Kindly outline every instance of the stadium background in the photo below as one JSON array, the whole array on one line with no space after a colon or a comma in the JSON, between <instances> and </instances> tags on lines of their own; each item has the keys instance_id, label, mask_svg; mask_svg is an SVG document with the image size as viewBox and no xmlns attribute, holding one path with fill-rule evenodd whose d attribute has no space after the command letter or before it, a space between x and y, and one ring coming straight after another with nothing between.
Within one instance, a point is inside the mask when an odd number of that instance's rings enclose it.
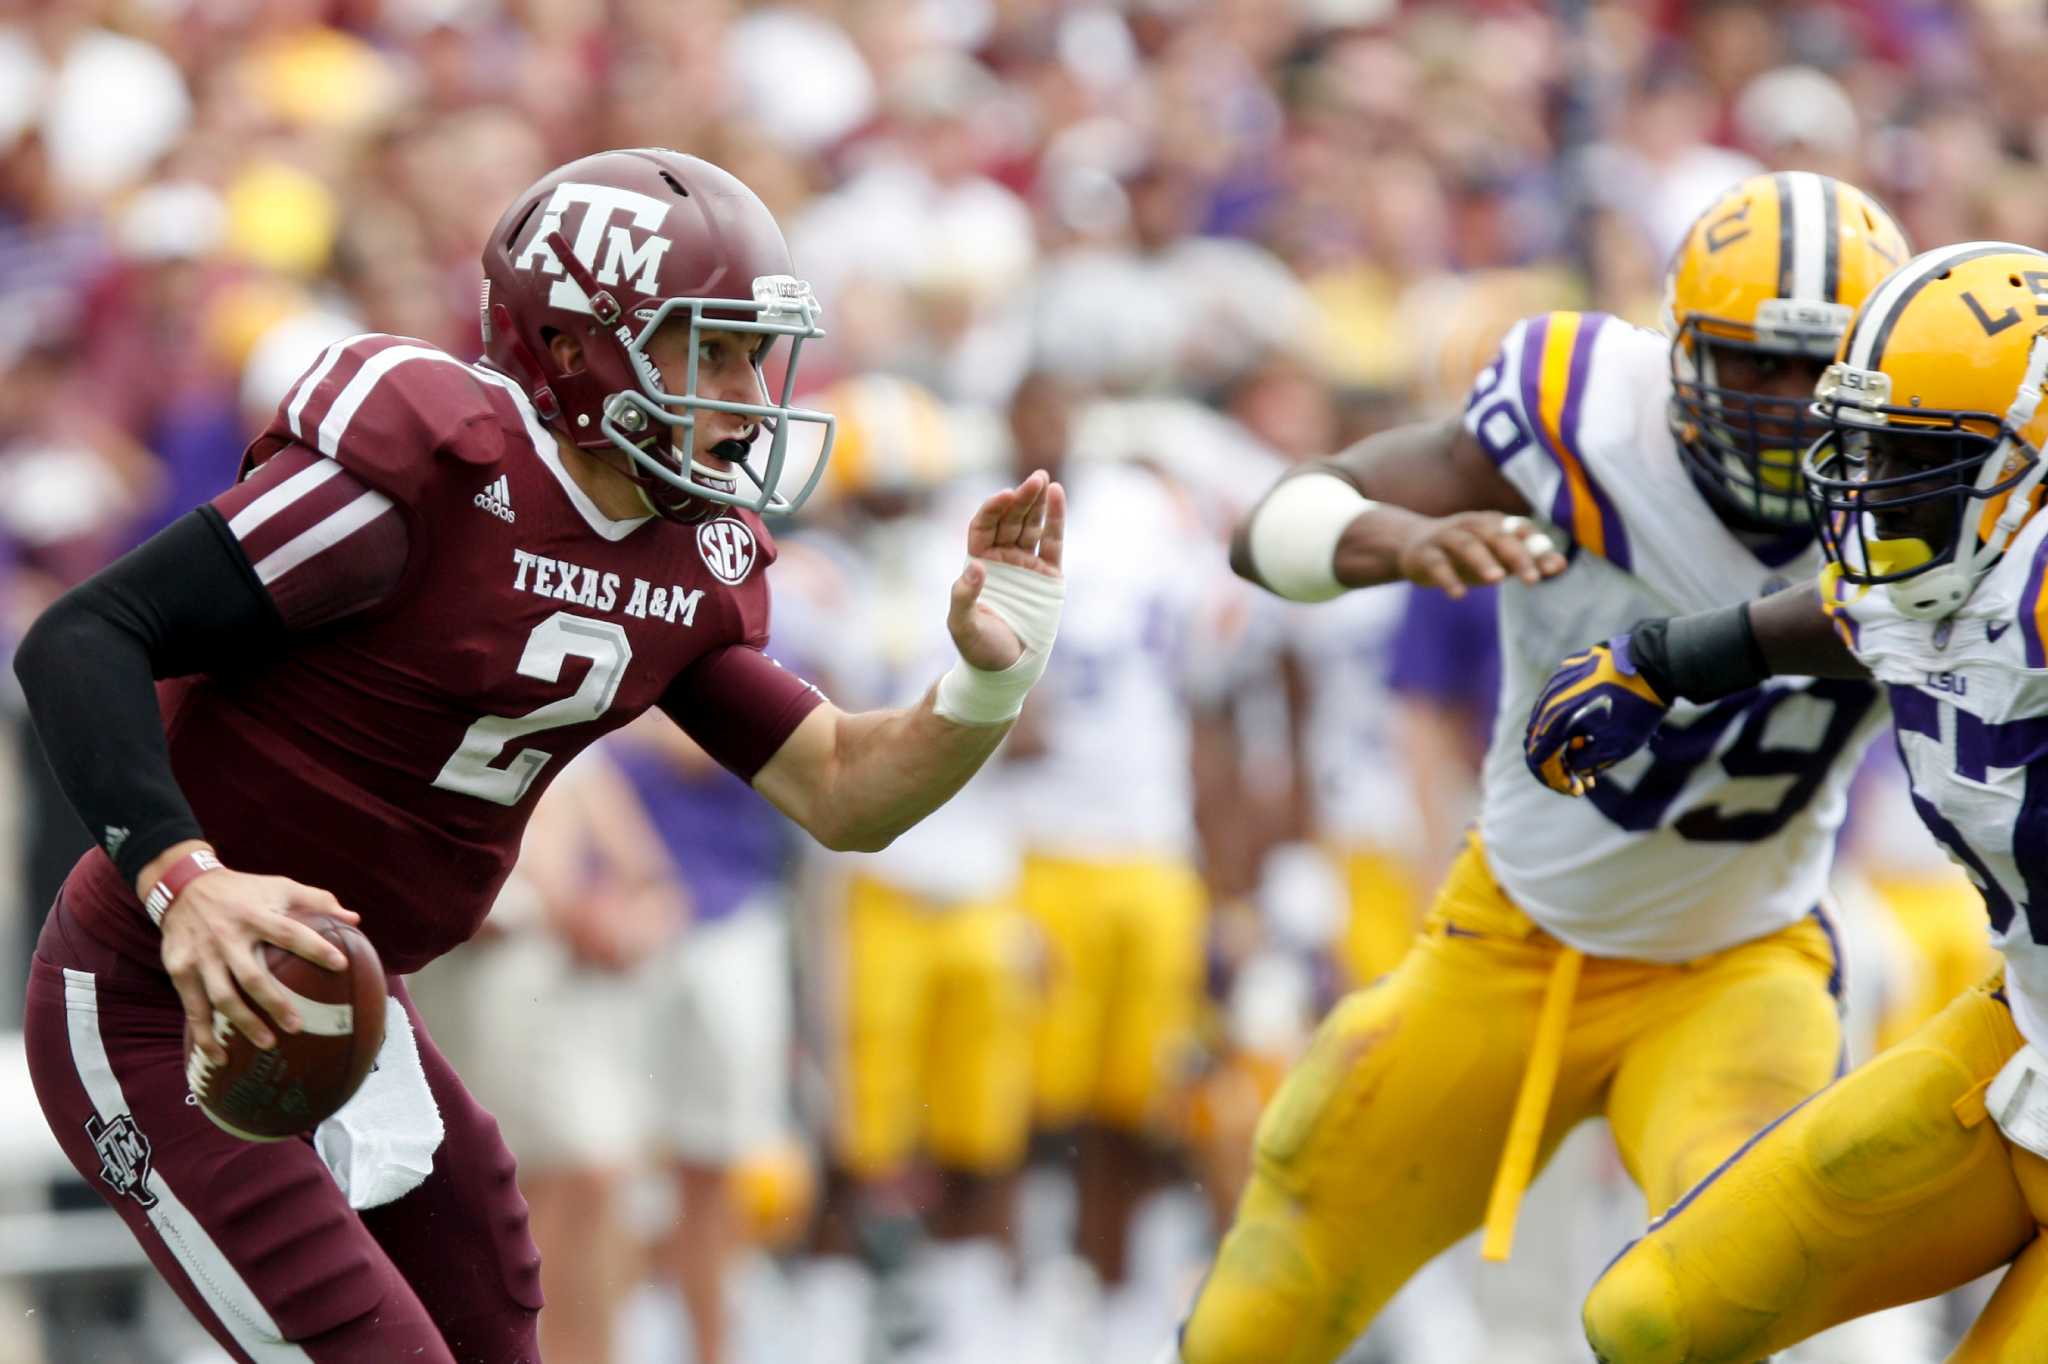
<instances>
[{"instance_id":1,"label":"stadium background","mask_svg":"<svg viewBox=\"0 0 2048 1364\"><path fill-rule=\"evenodd\" d=\"M1511 320L1548 307L1598 307L1653 325L1662 259L1710 194L1757 167L1821 169L1875 191L1922 246L1975 237L2048 244L2048 23L2033 0L1824 3L1397 3L1393 0L129 0L0 2L0 645L58 593L225 484L246 439L322 345L358 330L394 331L476 354L477 245L513 194L555 162L609 145L668 144L727 165L768 201L825 305L830 339L805 351L803 391L842 414L846 442L807 528L792 528L776 591L792 657L855 701L902 700L935 671L907 619L938 621L952 553L907 552L949 527L952 498L1051 448L1081 485L1115 468L1157 514L1094 533L1144 544L1088 561L1175 587L1177 647L1161 652L1139 618L1096 648L1137 669L1147 760L1179 763L1178 778L1146 786L1061 648L1039 725L1074 730L1065 779L1109 805L1180 800L1147 826L1202 878L1206 1001L1139 1124L1176 1169L1142 1199L1124 1283L1106 1283L1073 1251L1073 1147L1058 1131L1033 1140L1002 1251L946 1225L947 1184L889 1146L867 1151L844 1117L849 866L799 852L715 783L613 838L653 779L565 783L531 876L469 973L422 990L452 1055L492 1105L535 1109L511 1140L555 1211L544 1227L585 1275L548 1288L568 1317L595 1292L617 1294L616 1359L687 1359L691 1334L672 1284L722 1187L749 1228L728 1275L730 1361L1145 1360L1173 1325L1237 1176L1258 1096L1346 976L1369 972L1457 840L1486 711L1486 614L1387 589L1340 629L1254 597L1220 570L1228 524L1282 467L1408 417L1450 410ZM9 698L0 913L0 1362L213 1359L46 1141L13 1032L30 943L53 888L83 843ZM1513 1266L1481 1269L1460 1251L1360 1348L1361 1360L1574 1360L1573 1304L1640 1212L1597 1133L1581 1134L1533 1197ZM1978 967L1974 908L1926 847L1881 753L1863 785L1841 879L1862 1048ZM712 1043L788 1079L765 1098L777 1122L685 1139L704 1078L634 1061L589 1089L592 1049L662 1048L676 1007L759 1033ZM751 983L727 1008L692 972L687 916L729 911L725 874L749 881ZM1007 867L1048 824L999 770L969 790L982 869ZM995 889L1016 970L995 983L1027 1030L1058 974L1012 886ZM1940 1304L1804 1359L1935 1360L1961 1307ZM912 1143L933 1120L915 1062L885 1058ZM1034 1059L1015 1051L991 1064L1022 1083ZM611 777L655 761L628 746Z\"/></svg>"}]
</instances>

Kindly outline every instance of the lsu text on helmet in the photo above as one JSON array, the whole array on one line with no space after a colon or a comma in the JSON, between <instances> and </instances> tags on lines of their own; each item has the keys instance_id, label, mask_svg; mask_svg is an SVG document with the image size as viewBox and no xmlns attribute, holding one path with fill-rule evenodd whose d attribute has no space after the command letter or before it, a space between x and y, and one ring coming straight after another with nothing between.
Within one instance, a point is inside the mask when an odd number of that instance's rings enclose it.
<instances>
[{"instance_id":1,"label":"lsu text on helmet","mask_svg":"<svg viewBox=\"0 0 2048 1364\"><path fill-rule=\"evenodd\" d=\"M2048 350L2048 253L2008 243L1970 241L1922 254L1881 283L1865 304L1818 387L1815 411L1828 428L1806 457L1806 478L1826 552L1843 581L1885 585L1896 608L1911 618L1934 620L1955 613L2039 506L2048 413L2040 410Z\"/></svg>"},{"instance_id":2,"label":"lsu text on helmet","mask_svg":"<svg viewBox=\"0 0 2048 1364\"><path fill-rule=\"evenodd\" d=\"M484 249L483 333L488 361L524 386L542 418L582 449L623 451L626 471L657 513L677 521L701 520L727 504L769 514L793 513L813 490L831 447L831 416L791 404L802 342L824 335L810 285L795 277L783 235L761 200L738 179L709 162L667 149L640 148L597 153L560 166L520 194L496 225ZM721 400L698 393L700 334L725 331L760 338L753 353L755 401ZM681 393L668 392L647 344L671 319L688 324L688 366ZM780 489L792 421L822 425L822 448L803 486L791 495ZM753 436L768 435L765 456L754 453L755 440L723 442L716 452L697 448L697 421L707 411L754 418ZM777 339L790 339L779 394L770 397L765 367ZM549 343L557 336L572 336L582 348L581 368L562 366Z\"/></svg>"},{"instance_id":3,"label":"lsu text on helmet","mask_svg":"<svg viewBox=\"0 0 2048 1364\"><path fill-rule=\"evenodd\" d=\"M1819 433L1809 416L1810 393L1764 395L1731 385L1723 371L1742 353L1763 364L1797 357L1817 366L1832 357L1855 309L1877 283L1911 255L1903 235L1886 210L1860 189L1827 176L1797 171L1754 176L1725 191L1690 227L1667 272L1663 324L1671 340L1672 399L1668 418L1675 441L1700 485L1737 527L1762 531L1806 526L1810 514L1800 486L1801 453Z\"/></svg>"}]
</instances>

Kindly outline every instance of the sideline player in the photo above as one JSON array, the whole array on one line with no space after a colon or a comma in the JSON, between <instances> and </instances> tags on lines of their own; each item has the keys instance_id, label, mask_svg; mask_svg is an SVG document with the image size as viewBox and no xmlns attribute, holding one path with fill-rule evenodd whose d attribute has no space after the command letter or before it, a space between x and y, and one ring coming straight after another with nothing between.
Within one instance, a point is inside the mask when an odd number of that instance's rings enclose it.
<instances>
[{"instance_id":1,"label":"sideline player","mask_svg":"<svg viewBox=\"0 0 2048 1364\"><path fill-rule=\"evenodd\" d=\"M627 1211L627 1184L654 1123L646 1051L636 1033L647 998L645 963L660 958L691 919L691 907L607 742L587 747L548 788L524 830L516 869L494 904L483 930L460 952L439 957L407 982L417 1012L471 1094L493 1114L516 1160L548 1305L537 1326L544 1359L611 1359L619 1310L639 1274L638 1238Z\"/></svg>"},{"instance_id":2,"label":"sideline player","mask_svg":"<svg viewBox=\"0 0 2048 1364\"><path fill-rule=\"evenodd\" d=\"M1642 624L1565 662L1530 712L1526 761L1552 788L1596 795L1611 779L1599 773L1663 738L1663 716L1682 701L1716 706L1783 673L1874 678L1889 691L1897 740L1921 820L1980 888L2005 968L1900 1042L1779 1119L1667 1213L1602 1275L1584 1309L1590 1343L1607 1364L1710 1364L1755 1360L1846 1319L1943 1292L2011 1264L1951 1364L2048 1360L2048 1102L2048 556L2048 516L2038 515L2048 429L2042 398L2048 370L2048 256L2030 248L1978 241L1922 254L1874 290L1818 388L1817 409L1831 425L1806 464L1830 563L1817 582L1756 601Z\"/></svg>"},{"instance_id":3,"label":"sideline player","mask_svg":"<svg viewBox=\"0 0 2048 1364\"><path fill-rule=\"evenodd\" d=\"M741 1183L745 1171L770 1175L796 1144L789 1097L792 1037L789 876L794 832L782 817L674 726L647 715L606 746L690 903L689 931L644 962L626 1003L639 1015L628 1024L648 1054L640 1072L655 1101L647 1128L649 1143L681 1206L655 1248L655 1268L675 1287L686 1311L693 1358L700 1364L734 1364L743 1334L730 1303L732 1279L747 1247Z\"/></svg>"},{"instance_id":4,"label":"sideline player","mask_svg":"<svg viewBox=\"0 0 2048 1364\"><path fill-rule=\"evenodd\" d=\"M1003 804L997 767L968 783L947 806L879 855L829 860L818 872L806 939L807 1007L830 1090L830 1214L819 1228L819 1248L832 1256L856 1249L873 1288L872 1330L883 1340L921 1334L917 1358L975 1360L1010 1348L1020 1327L1015 1310L1017 1185L1031 1130L1031 1028L1037 958L1035 936L1016 901L1019 853L1013 818ZM955 417L933 393L901 377L864 373L844 379L818 397L840 419L824 514L809 518L798 543L831 566L828 591L786 592L785 638L818 666L838 694L881 705L921 686L933 657L951 646L921 606L956 572L957 546L948 526L959 506L961 445Z\"/></svg>"},{"instance_id":5,"label":"sideline player","mask_svg":"<svg viewBox=\"0 0 2048 1364\"><path fill-rule=\"evenodd\" d=\"M1033 1079L1037 1125L1045 1132L1074 1137L1078 1247L1103 1287L1114 1294L1128 1285L1127 1245L1135 1207L1160 1183L1179 1135L1170 1121L1176 1088L1193 1070L1203 992L1207 894L1196 867L1190 675L1212 583L1229 581L1213 561L1189 563L1164 547L1196 542L1202 531L1185 499L1151 463L1138 459L1081 461L1073 441L1081 394L1042 370L1026 376L1008 404L1014 466L1068 468L1085 494L1067 542L1077 561L1094 566L1089 595L1076 598L1061 659L1028 706L1000 770L1025 849L1020 897L1046 942L1045 999L1037 1020ZM1120 1304L1143 1300L1141 1290L1118 1295Z\"/></svg>"},{"instance_id":6,"label":"sideline player","mask_svg":"<svg viewBox=\"0 0 2048 1364\"><path fill-rule=\"evenodd\" d=\"M1040 474L980 505L947 620L961 659L916 706L848 715L766 658L770 542L758 513L794 509L808 491L780 487L791 426L829 418L790 405L797 354L819 316L769 212L742 183L706 161L660 149L600 153L557 168L514 201L484 247L486 360L472 365L417 341L375 334L334 344L300 381L245 458L245 479L59 601L25 638L15 664L52 767L100 846L78 863L47 922L31 971L26 1030L32 1077L52 1130L193 1312L238 1360L534 1361L535 1254L504 1142L422 1031L423 1082L389 1107L439 1117L446 1134L424 1183L360 1214L307 1141L248 1144L217 1129L186 1098L183 1029L218 1059L208 1024L216 1009L260 1047L299 1019L257 949L268 941L329 965L337 954L284 912L294 906L358 916L407 1005L399 978L470 937L508 874L531 806L570 756L655 705L824 844L878 848L944 801L993 751L1042 667L1060 610L1064 491ZM763 368L786 337L788 374L771 397ZM102 1141L119 1141L125 1160L102 1162Z\"/></svg>"},{"instance_id":7,"label":"sideline player","mask_svg":"<svg viewBox=\"0 0 2048 1364\"><path fill-rule=\"evenodd\" d=\"M1656 763L1578 807L1557 806L1526 781L1515 735L1497 730L1486 760L1478 831L1448 877L1413 948L1390 976L1340 1002L1260 1123L1254 1178L1181 1335L1186 1364L1321 1364L1336 1357L1417 1269L1485 1221L1489 1257L1506 1256L1519 1192L1571 1127L1602 1113L1652 1212L1660 1212L1767 1120L1826 1082L1837 1066L1836 955L1820 901L1847 780L1881 710L1869 684L1782 682L1673 725ZM1517 324L1475 384L1462 422L1414 426L1374 436L1335 460L1281 482L1239 530L1233 563L1281 595L1309 601L1403 577L1459 594L1467 583L1502 582L1503 710L1521 714L1554 661L1556 643L1684 604L1726 605L1819 567L1798 478L1810 389L1861 297L1907 253L1887 214L1853 186L1794 172L1744 181L1719 197L1692 227L1670 267L1666 336L1597 314L1553 313ZM1568 556L1529 517L1570 538Z\"/></svg>"}]
</instances>

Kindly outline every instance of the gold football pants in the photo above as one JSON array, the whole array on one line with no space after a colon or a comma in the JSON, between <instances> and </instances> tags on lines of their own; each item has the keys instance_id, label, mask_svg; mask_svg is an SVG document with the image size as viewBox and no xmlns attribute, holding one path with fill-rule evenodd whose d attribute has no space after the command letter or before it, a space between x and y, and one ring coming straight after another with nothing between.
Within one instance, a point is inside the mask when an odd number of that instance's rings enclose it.
<instances>
[{"instance_id":1,"label":"gold football pants","mask_svg":"<svg viewBox=\"0 0 2048 1364\"><path fill-rule=\"evenodd\" d=\"M2048 1214L2048 1161L2006 1140L1984 1111L1983 1090L2022 1043L1995 981L1965 992L1917 1032L1787 1115L1686 1198L1607 1269L1584 1307L1589 1337L1600 1359L1620 1364L1747 1364L1847 1319L1947 1291L2012 1260L2007 1275L1950 1364L2048 1364L2048 1252L2038 1234Z\"/></svg>"},{"instance_id":2,"label":"gold football pants","mask_svg":"<svg viewBox=\"0 0 2048 1364\"><path fill-rule=\"evenodd\" d=\"M1186 1364L1324 1364L1338 1357L1415 1270L1481 1223L1551 976L1567 949L1532 923L1493 882L1476 841L1455 864L1412 949L1392 974L1340 1002L1260 1122L1254 1174L1182 1335ZM1555 1091L1541 1120L1537 1168L1573 1126L1599 1113L1608 1118L1627 1169L1645 1191L1650 1212L1661 1211L1777 1115L1828 1082L1838 1064L1841 1031L1830 985L1837 967L1829 933L1813 916L1775 934L1678 966L1595 958L1583 960L1562 1036Z\"/></svg>"},{"instance_id":3,"label":"gold football pants","mask_svg":"<svg viewBox=\"0 0 2048 1364\"><path fill-rule=\"evenodd\" d=\"M1036 1027L1033 1085L1039 1126L1056 1129L1089 1119L1132 1132L1152 1131L1162 1120L1173 1086L1190 1068L1203 989L1206 900L1203 884L1185 861L1140 858L1101 863L1031 854L1025 861L1019 897L1044 938L1048 958L1046 996Z\"/></svg>"},{"instance_id":4,"label":"gold football pants","mask_svg":"<svg viewBox=\"0 0 2048 1364\"><path fill-rule=\"evenodd\" d=\"M844 1030L838 1069L835 1158L857 1178L875 1179L901 1172L920 1150L948 1168L995 1174L1020 1165L1030 1133L1031 929L1017 908L999 901L937 904L862 874L849 881L844 919L846 992Z\"/></svg>"}]
</instances>

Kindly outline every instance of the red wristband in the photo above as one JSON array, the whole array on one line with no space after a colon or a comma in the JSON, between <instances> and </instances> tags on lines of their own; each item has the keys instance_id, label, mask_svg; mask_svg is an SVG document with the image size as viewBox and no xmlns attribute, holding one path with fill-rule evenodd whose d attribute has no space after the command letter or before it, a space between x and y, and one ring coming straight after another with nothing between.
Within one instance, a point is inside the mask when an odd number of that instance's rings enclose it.
<instances>
[{"instance_id":1,"label":"red wristband","mask_svg":"<svg viewBox=\"0 0 2048 1364\"><path fill-rule=\"evenodd\" d=\"M152 888L144 901L144 908L154 923L161 927L162 919L177 897L191 881L208 872L223 869L223 865L214 853L205 849L199 849L178 860Z\"/></svg>"}]
</instances>

